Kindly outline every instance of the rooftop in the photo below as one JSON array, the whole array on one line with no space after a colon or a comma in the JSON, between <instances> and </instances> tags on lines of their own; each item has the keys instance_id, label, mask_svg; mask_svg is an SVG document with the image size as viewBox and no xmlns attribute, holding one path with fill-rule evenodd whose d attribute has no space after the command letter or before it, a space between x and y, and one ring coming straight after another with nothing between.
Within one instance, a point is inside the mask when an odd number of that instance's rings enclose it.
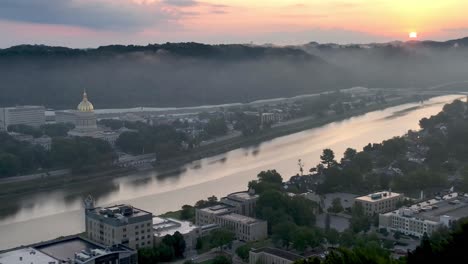
<instances>
[{"instance_id":1,"label":"rooftop","mask_svg":"<svg viewBox=\"0 0 468 264\"><path fill-rule=\"evenodd\" d=\"M237 222L244 224L252 224L260 222L262 222L262 220L234 213L229 213L231 214L228 214L221 216L221 218Z\"/></svg>"},{"instance_id":2,"label":"rooftop","mask_svg":"<svg viewBox=\"0 0 468 264\"><path fill-rule=\"evenodd\" d=\"M178 232L182 234L182 235L187 234L198 228L199 227L195 225L190 222L186 221L182 221L170 218L153 217L153 223L154 235L158 237L163 237L166 235L172 235L176 232Z\"/></svg>"},{"instance_id":3,"label":"rooftop","mask_svg":"<svg viewBox=\"0 0 468 264\"><path fill-rule=\"evenodd\" d=\"M399 214L404 216L417 218L430 221L439 222L441 216L448 216L454 219L457 219L468 216L468 194L462 195L458 193L451 193L444 196L432 199L415 204L407 208L403 208L389 213L390 214Z\"/></svg>"},{"instance_id":4,"label":"rooftop","mask_svg":"<svg viewBox=\"0 0 468 264\"><path fill-rule=\"evenodd\" d=\"M30 247L19 249L10 251L0 254L0 264L55 264L59 264L58 260L39 251Z\"/></svg>"},{"instance_id":5,"label":"rooftop","mask_svg":"<svg viewBox=\"0 0 468 264\"><path fill-rule=\"evenodd\" d=\"M133 250L121 245L117 246L109 247L105 247L99 244L92 242L77 236L74 237L68 238L62 240L58 240L42 243L36 246L35 245L35 249L49 256L61 261L75 260L79 260L83 261L91 259L95 257L105 255L113 252L122 251L127 251L131 252Z\"/></svg>"},{"instance_id":6,"label":"rooftop","mask_svg":"<svg viewBox=\"0 0 468 264\"><path fill-rule=\"evenodd\" d=\"M388 191L383 191L381 192L377 192L372 194L364 195L366 196L357 197L356 200L371 202L374 202L392 198L402 196L402 194Z\"/></svg>"},{"instance_id":7,"label":"rooftop","mask_svg":"<svg viewBox=\"0 0 468 264\"><path fill-rule=\"evenodd\" d=\"M265 253L277 256L281 258L286 259L291 261L295 261L303 258L302 256L286 251L275 248L265 247L267 248L263 248L252 250L252 252L257 253Z\"/></svg>"},{"instance_id":8,"label":"rooftop","mask_svg":"<svg viewBox=\"0 0 468 264\"><path fill-rule=\"evenodd\" d=\"M253 200L258 199L259 195L252 193L251 193L248 191L244 191L242 192L238 192L229 194L226 198L230 199L239 200Z\"/></svg>"},{"instance_id":9,"label":"rooftop","mask_svg":"<svg viewBox=\"0 0 468 264\"><path fill-rule=\"evenodd\" d=\"M124 204L119 204L121 205L117 205L106 207L98 207L90 210L86 213L93 215L103 218L122 220L122 221L136 218L144 216L152 217L152 213L145 211L141 209L135 208L133 206Z\"/></svg>"},{"instance_id":10,"label":"rooftop","mask_svg":"<svg viewBox=\"0 0 468 264\"><path fill-rule=\"evenodd\" d=\"M104 247L98 245L78 237L74 237L69 239L59 241L55 241L40 245L35 248L39 250L44 253L57 259L66 261L66 260L75 258L75 253L79 253L83 251L90 251L94 249L99 249L104 250Z\"/></svg>"},{"instance_id":11,"label":"rooftop","mask_svg":"<svg viewBox=\"0 0 468 264\"><path fill-rule=\"evenodd\" d=\"M204 211L209 213L218 215L227 214L231 212L232 211L231 206L226 205L222 204L224 205L217 205L205 208L199 209L200 211Z\"/></svg>"}]
</instances>

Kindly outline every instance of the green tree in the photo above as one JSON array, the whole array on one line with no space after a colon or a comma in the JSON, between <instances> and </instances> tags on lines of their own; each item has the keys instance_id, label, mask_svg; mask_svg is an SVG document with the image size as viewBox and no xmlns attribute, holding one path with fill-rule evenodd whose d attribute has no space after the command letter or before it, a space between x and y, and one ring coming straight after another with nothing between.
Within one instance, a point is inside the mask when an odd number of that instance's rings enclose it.
<instances>
[{"instance_id":1,"label":"green tree","mask_svg":"<svg viewBox=\"0 0 468 264\"><path fill-rule=\"evenodd\" d=\"M352 161L356 155L357 153L356 149L351 148L347 148L344 153L343 158L343 160L347 160Z\"/></svg>"},{"instance_id":2,"label":"green tree","mask_svg":"<svg viewBox=\"0 0 468 264\"><path fill-rule=\"evenodd\" d=\"M223 255L221 256L217 256L213 259L212 264L231 264L231 260L225 256Z\"/></svg>"},{"instance_id":3,"label":"green tree","mask_svg":"<svg viewBox=\"0 0 468 264\"><path fill-rule=\"evenodd\" d=\"M359 203L355 203L357 204L354 204L351 210L352 216L350 222L350 228L356 233L363 231L366 232L370 229L371 223L371 219L365 214L363 206Z\"/></svg>"},{"instance_id":4,"label":"green tree","mask_svg":"<svg viewBox=\"0 0 468 264\"><path fill-rule=\"evenodd\" d=\"M328 209L329 212L335 213L339 213L343 211L344 209L341 202L341 198L337 197L332 200L332 206L329 208Z\"/></svg>"},{"instance_id":5,"label":"green tree","mask_svg":"<svg viewBox=\"0 0 468 264\"><path fill-rule=\"evenodd\" d=\"M251 249L251 247L246 244L241 246L240 246L236 249L236 253L243 261L248 262L249 258L249 254Z\"/></svg>"},{"instance_id":6,"label":"green tree","mask_svg":"<svg viewBox=\"0 0 468 264\"><path fill-rule=\"evenodd\" d=\"M273 235L272 236L273 241L278 244L279 244L283 247L288 248L290 245L292 241L293 233L297 230L297 226L293 223L288 221L289 222L282 222L277 224L273 226L272 231Z\"/></svg>"},{"instance_id":7,"label":"green tree","mask_svg":"<svg viewBox=\"0 0 468 264\"><path fill-rule=\"evenodd\" d=\"M187 205L183 205L182 208L181 212L180 217L182 220L193 220L195 216L195 208L193 206Z\"/></svg>"},{"instance_id":8,"label":"green tree","mask_svg":"<svg viewBox=\"0 0 468 264\"><path fill-rule=\"evenodd\" d=\"M235 234L231 231L227 229L217 229L211 233L211 243L213 246L221 248L221 247L230 243L235 239Z\"/></svg>"},{"instance_id":9,"label":"green tree","mask_svg":"<svg viewBox=\"0 0 468 264\"><path fill-rule=\"evenodd\" d=\"M320 155L321 163L327 166L327 168L330 168L336 164L334 152L330 149L324 149L321 156Z\"/></svg>"}]
</instances>

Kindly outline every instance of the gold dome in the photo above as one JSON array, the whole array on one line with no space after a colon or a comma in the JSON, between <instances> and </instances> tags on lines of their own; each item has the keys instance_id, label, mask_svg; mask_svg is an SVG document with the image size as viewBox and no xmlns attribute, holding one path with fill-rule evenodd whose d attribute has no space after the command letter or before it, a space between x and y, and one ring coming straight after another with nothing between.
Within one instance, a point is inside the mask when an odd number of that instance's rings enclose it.
<instances>
[{"instance_id":1,"label":"gold dome","mask_svg":"<svg viewBox=\"0 0 468 264\"><path fill-rule=\"evenodd\" d=\"M87 96L86 90L83 94L83 99L77 107L78 111L83 112L93 112L94 110L93 104L92 103L88 101Z\"/></svg>"}]
</instances>

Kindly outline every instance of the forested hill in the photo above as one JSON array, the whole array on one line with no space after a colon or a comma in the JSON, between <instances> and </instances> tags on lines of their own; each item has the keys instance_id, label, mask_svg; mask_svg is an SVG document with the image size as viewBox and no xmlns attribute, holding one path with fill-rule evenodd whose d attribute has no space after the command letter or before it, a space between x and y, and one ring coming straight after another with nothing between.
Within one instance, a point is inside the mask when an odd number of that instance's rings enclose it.
<instances>
[{"instance_id":1,"label":"forested hill","mask_svg":"<svg viewBox=\"0 0 468 264\"><path fill-rule=\"evenodd\" d=\"M176 56L208 59L215 60L229 60L233 61L244 60L252 60L269 58L301 60L306 61L311 60L320 61L320 59L299 49L290 47L288 48L279 48L236 44L228 45L210 45L192 42L190 43L178 43L150 44L146 46L126 45L114 45L104 46L94 49L75 49L64 47L57 47L41 45L19 45L4 49L0 49L0 56L4 58L21 58L41 57L45 58L62 57L83 57L88 56L99 57L114 56L133 53L157 54L161 55L163 54Z\"/></svg>"},{"instance_id":2,"label":"forested hill","mask_svg":"<svg viewBox=\"0 0 468 264\"><path fill-rule=\"evenodd\" d=\"M319 92L359 86L389 88L426 87L454 81L468 81L468 38L444 42L420 41L357 45L317 44L313 42L306 45L285 47L243 45L210 45L195 43L178 43L152 44L145 46L129 46L117 45L105 46L94 49L76 49L38 45L22 45L0 50L0 88L2 92L0 106L28 104L38 104L53 108L64 109L74 108L80 99L82 90L86 89L96 108L107 108L149 106L159 107L176 106L187 106L241 102Z\"/></svg>"},{"instance_id":3,"label":"forested hill","mask_svg":"<svg viewBox=\"0 0 468 264\"><path fill-rule=\"evenodd\" d=\"M34 45L22 45L0 50L0 72L2 96L0 100L0 105L29 104L42 104L48 107L65 109L74 108L79 101L83 89L87 89L90 98L97 108L148 106L164 107L169 106L187 106L251 101L260 99L294 95L346 87L346 71L300 49L252 46L248 45L208 45L193 43L168 44L159 45L137 46L107 46L94 49L75 49Z\"/></svg>"}]
</instances>

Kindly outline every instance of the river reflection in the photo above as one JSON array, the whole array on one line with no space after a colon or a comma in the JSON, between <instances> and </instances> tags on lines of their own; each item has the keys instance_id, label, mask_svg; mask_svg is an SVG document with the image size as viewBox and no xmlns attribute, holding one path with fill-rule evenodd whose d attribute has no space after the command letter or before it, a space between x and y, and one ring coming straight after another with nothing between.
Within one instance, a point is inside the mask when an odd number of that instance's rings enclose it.
<instances>
[{"instance_id":1,"label":"river reflection","mask_svg":"<svg viewBox=\"0 0 468 264\"><path fill-rule=\"evenodd\" d=\"M439 112L445 104L461 96L452 95L434 98L422 104L417 103L406 104L328 124L321 127L277 138L257 145L235 150L216 156L203 159L189 163L169 174L162 174L156 171L140 172L114 179L98 180L80 185L65 185L60 190L30 194L0 203L0 249L80 232L84 229L83 220L82 200L90 193L95 197L98 205L121 203L129 203L157 214L180 208L183 204L193 204L197 201L212 195L222 196L232 192L246 189L248 181L255 179L258 172L268 169L277 169L285 179L298 173L297 160L300 159L304 162L306 170L318 163L321 151L325 148L333 148L338 160L347 147L360 149L371 142L377 142L406 133L409 129L418 129L419 120Z\"/></svg>"}]
</instances>

